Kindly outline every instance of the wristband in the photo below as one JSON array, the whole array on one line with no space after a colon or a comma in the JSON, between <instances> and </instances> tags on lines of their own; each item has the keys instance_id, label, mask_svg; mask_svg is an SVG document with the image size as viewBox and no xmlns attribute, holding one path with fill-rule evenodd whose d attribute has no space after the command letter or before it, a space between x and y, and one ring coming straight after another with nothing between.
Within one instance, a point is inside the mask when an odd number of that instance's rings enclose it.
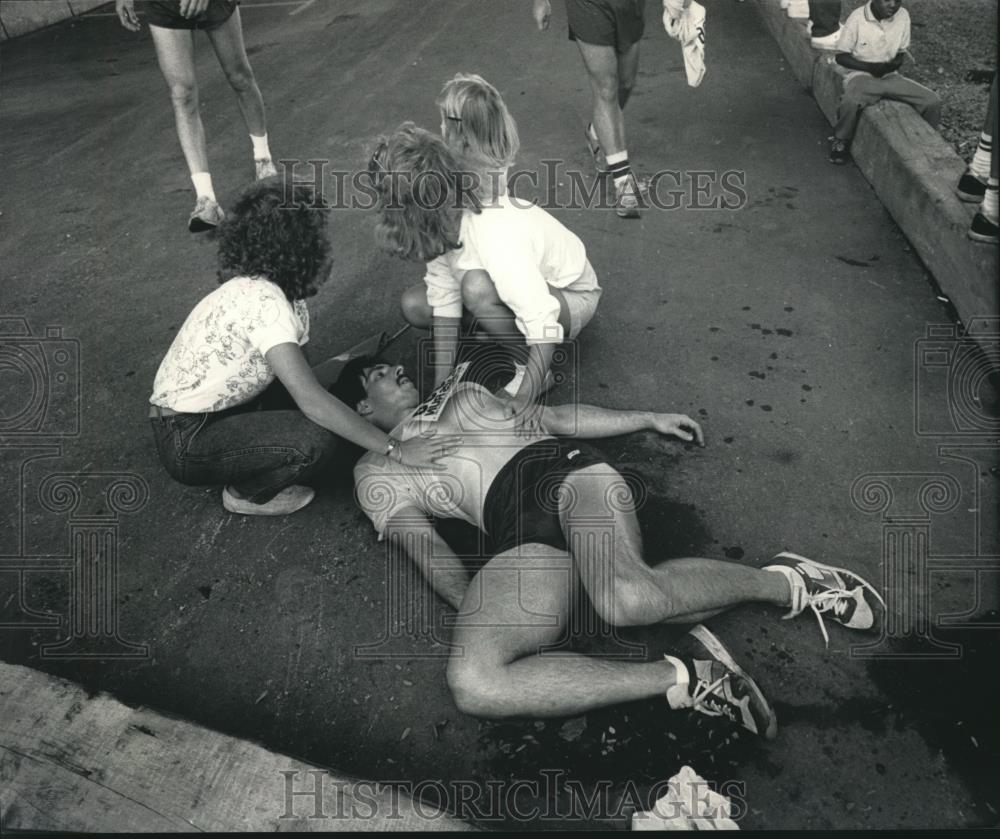
<instances>
[{"instance_id":1,"label":"wristband","mask_svg":"<svg viewBox=\"0 0 1000 839\"><path fill-rule=\"evenodd\" d=\"M391 436L388 436L385 452L386 457L392 460L392 452L397 451L400 445L400 441Z\"/></svg>"}]
</instances>

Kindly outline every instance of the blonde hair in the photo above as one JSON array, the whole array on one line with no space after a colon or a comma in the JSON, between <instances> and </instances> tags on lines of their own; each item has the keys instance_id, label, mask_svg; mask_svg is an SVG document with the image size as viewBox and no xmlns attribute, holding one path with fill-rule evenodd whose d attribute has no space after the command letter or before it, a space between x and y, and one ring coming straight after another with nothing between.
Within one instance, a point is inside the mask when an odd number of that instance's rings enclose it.
<instances>
[{"instance_id":1,"label":"blonde hair","mask_svg":"<svg viewBox=\"0 0 1000 839\"><path fill-rule=\"evenodd\" d=\"M452 150L463 158L462 162L477 170L488 169L505 169L513 164L519 149L519 137L516 123L497 89L479 75L459 73L444 85L437 101L443 120L444 139Z\"/></svg>"},{"instance_id":2,"label":"blonde hair","mask_svg":"<svg viewBox=\"0 0 1000 839\"><path fill-rule=\"evenodd\" d=\"M404 122L392 135L376 138L368 170L376 192L380 217L375 230L376 242L383 250L409 260L429 261L446 252L460 247L459 234L463 209L478 211L479 206L470 190L462 184L454 157L442 139L410 122Z\"/></svg>"}]
</instances>

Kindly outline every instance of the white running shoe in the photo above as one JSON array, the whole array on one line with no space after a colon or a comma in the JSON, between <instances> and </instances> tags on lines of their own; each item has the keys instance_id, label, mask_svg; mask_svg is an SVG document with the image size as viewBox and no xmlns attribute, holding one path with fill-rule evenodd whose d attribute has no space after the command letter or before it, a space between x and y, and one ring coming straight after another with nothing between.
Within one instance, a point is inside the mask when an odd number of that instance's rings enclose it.
<instances>
[{"instance_id":1,"label":"white running shoe","mask_svg":"<svg viewBox=\"0 0 1000 839\"><path fill-rule=\"evenodd\" d=\"M225 213L217 202L205 194L197 198L196 205L189 218L188 228L191 233L205 232L218 226L225 219Z\"/></svg>"},{"instance_id":2,"label":"white running shoe","mask_svg":"<svg viewBox=\"0 0 1000 839\"><path fill-rule=\"evenodd\" d=\"M829 50L834 51L838 49L840 37L840 26L836 31L826 36L816 37L811 37L811 43L812 47L822 50Z\"/></svg>"},{"instance_id":3,"label":"white running shoe","mask_svg":"<svg viewBox=\"0 0 1000 839\"><path fill-rule=\"evenodd\" d=\"M798 615L808 607L814 612L827 647L830 643L823 616L827 615L847 628L863 630L871 629L875 621L872 607L865 597L865 591L870 592L876 601L885 609L884 600L874 587L860 576L846 569L823 564L790 552L784 552L775 556L771 564L764 566L764 570L782 573L791 585L791 609L782 619L789 619Z\"/></svg>"},{"instance_id":4,"label":"white running shoe","mask_svg":"<svg viewBox=\"0 0 1000 839\"><path fill-rule=\"evenodd\" d=\"M688 632L701 646L708 657L698 656L684 660L670 655L664 657L674 665L678 681L666 691L669 706L674 709L688 708L709 716L724 716L756 734L773 740L777 730L777 721L774 712L753 679L741 669L722 642L704 625L699 624Z\"/></svg>"},{"instance_id":5,"label":"white running shoe","mask_svg":"<svg viewBox=\"0 0 1000 839\"><path fill-rule=\"evenodd\" d=\"M274 516L289 515L307 506L313 499L315 495L315 491L309 487L294 485L285 488L275 495L270 501L258 504L245 499L236 497L228 486L223 489L222 497L223 507L229 512L247 515Z\"/></svg>"},{"instance_id":6,"label":"white running shoe","mask_svg":"<svg viewBox=\"0 0 1000 839\"><path fill-rule=\"evenodd\" d=\"M260 180L277 175L278 173L276 166L270 158L264 159L254 159L256 180Z\"/></svg>"}]
</instances>

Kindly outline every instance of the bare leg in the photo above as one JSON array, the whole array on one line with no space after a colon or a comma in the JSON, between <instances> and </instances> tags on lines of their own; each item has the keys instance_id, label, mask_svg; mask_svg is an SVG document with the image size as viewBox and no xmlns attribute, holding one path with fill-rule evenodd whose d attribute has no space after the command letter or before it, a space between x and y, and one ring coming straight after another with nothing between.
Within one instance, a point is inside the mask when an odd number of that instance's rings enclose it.
<instances>
[{"instance_id":1,"label":"bare leg","mask_svg":"<svg viewBox=\"0 0 1000 839\"><path fill-rule=\"evenodd\" d=\"M463 305L476 319L479 326L491 335L504 338L519 337L521 333L516 324L513 312L501 299L489 274L485 271L477 269L465 272L462 282ZM567 335L570 328L570 316L568 306L562 293L557 289L550 288L549 293L560 303L560 313L558 319Z\"/></svg>"},{"instance_id":2,"label":"bare leg","mask_svg":"<svg viewBox=\"0 0 1000 839\"><path fill-rule=\"evenodd\" d=\"M459 710L472 715L496 718L516 716L564 716L582 713L593 708L665 694L675 681L675 669L669 662L633 663L608 661L572 653L539 652L564 637L570 608L574 563L569 554L547 546L531 544L496 556L482 569L470 585L456 622L453 640L456 647L448 666L448 682Z\"/></svg>"},{"instance_id":3,"label":"bare leg","mask_svg":"<svg viewBox=\"0 0 1000 839\"><path fill-rule=\"evenodd\" d=\"M169 88L174 111L177 133L189 170L191 174L208 171L208 159L204 128L200 115L198 91L194 67L194 45L191 31L150 26L159 65L163 76Z\"/></svg>"},{"instance_id":4,"label":"bare leg","mask_svg":"<svg viewBox=\"0 0 1000 839\"><path fill-rule=\"evenodd\" d=\"M239 7L237 8L227 21L219 27L207 33L220 63L230 84L237 96L238 103L250 135L261 136L267 133L264 103L245 50Z\"/></svg>"},{"instance_id":5,"label":"bare leg","mask_svg":"<svg viewBox=\"0 0 1000 839\"><path fill-rule=\"evenodd\" d=\"M640 47L640 42L636 42L624 53L617 56L618 67L618 101L620 110L624 111L634 87L638 71Z\"/></svg>"},{"instance_id":6,"label":"bare leg","mask_svg":"<svg viewBox=\"0 0 1000 839\"><path fill-rule=\"evenodd\" d=\"M401 312L404 318L411 326L421 329L427 330L431 328L433 316L433 311L427 300L427 288L422 282L405 290L401 298L400 304Z\"/></svg>"},{"instance_id":7,"label":"bare leg","mask_svg":"<svg viewBox=\"0 0 1000 839\"><path fill-rule=\"evenodd\" d=\"M618 153L626 150L624 120L619 99L621 89L618 58L613 47L588 44L577 39L577 43L591 84L593 107L592 124L605 155Z\"/></svg>"},{"instance_id":8,"label":"bare leg","mask_svg":"<svg viewBox=\"0 0 1000 839\"><path fill-rule=\"evenodd\" d=\"M597 611L603 619L614 625L646 625L659 622L692 623L741 603L759 600L788 606L791 594L788 583L782 575L730 562L701 558L677 558L649 567L643 559L641 537L631 492L621 475L609 465L594 465L567 476L560 502L560 519L583 583Z\"/></svg>"}]
</instances>

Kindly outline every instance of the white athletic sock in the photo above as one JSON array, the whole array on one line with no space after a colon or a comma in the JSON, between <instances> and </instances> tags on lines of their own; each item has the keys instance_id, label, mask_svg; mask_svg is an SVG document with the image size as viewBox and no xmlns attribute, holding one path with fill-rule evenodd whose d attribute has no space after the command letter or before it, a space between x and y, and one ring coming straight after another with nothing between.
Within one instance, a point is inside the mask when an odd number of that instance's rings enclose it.
<instances>
[{"instance_id":1,"label":"white athletic sock","mask_svg":"<svg viewBox=\"0 0 1000 839\"><path fill-rule=\"evenodd\" d=\"M527 367L523 364L515 363L515 372L513 377L503 389L511 396L516 396L520 388L526 374Z\"/></svg>"},{"instance_id":2,"label":"white athletic sock","mask_svg":"<svg viewBox=\"0 0 1000 839\"><path fill-rule=\"evenodd\" d=\"M975 155L970 165L969 170L973 175L981 180L986 180L989 176L991 164L992 146L992 136L983 133L980 137Z\"/></svg>"},{"instance_id":3,"label":"white athletic sock","mask_svg":"<svg viewBox=\"0 0 1000 839\"><path fill-rule=\"evenodd\" d=\"M253 155L255 160L271 160L271 153L269 147L267 133L261 136L249 135L253 145Z\"/></svg>"},{"instance_id":4,"label":"white athletic sock","mask_svg":"<svg viewBox=\"0 0 1000 839\"><path fill-rule=\"evenodd\" d=\"M193 183L198 197L205 196L216 202L216 196L213 188L211 176L209 172L205 171L191 174L191 179Z\"/></svg>"},{"instance_id":5,"label":"white athletic sock","mask_svg":"<svg viewBox=\"0 0 1000 839\"><path fill-rule=\"evenodd\" d=\"M691 707L690 685L691 676L685 663L679 658L665 654L663 658L675 668L676 678L675 684L669 687L666 692L668 703L673 710Z\"/></svg>"},{"instance_id":6,"label":"white athletic sock","mask_svg":"<svg viewBox=\"0 0 1000 839\"><path fill-rule=\"evenodd\" d=\"M608 169L613 178L616 189L621 189L626 185L631 176L631 172L627 150L610 154L606 154L606 161Z\"/></svg>"},{"instance_id":7,"label":"white athletic sock","mask_svg":"<svg viewBox=\"0 0 1000 839\"><path fill-rule=\"evenodd\" d=\"M1000 216L1000 211L998 211L998 189L1000 189L1000 181L994 178L990 178L987 183L987 187L981 207L981 211L986 218L996 225Z\"/></svg>"},{"instance_id":8,"label":"white athletic sock","mask_svg":"<svg viewBox=\"0 0 1000 839\"><path fill-rule=\"evenodd\" d=\"M806 592L804 583L801 576L788 566L780 565L766 566L761 570L780 573L786 578L790 588L790 611L784 618L792 617L798 614L803 610L805 603Z\"/></svg>"}]
</instances>

